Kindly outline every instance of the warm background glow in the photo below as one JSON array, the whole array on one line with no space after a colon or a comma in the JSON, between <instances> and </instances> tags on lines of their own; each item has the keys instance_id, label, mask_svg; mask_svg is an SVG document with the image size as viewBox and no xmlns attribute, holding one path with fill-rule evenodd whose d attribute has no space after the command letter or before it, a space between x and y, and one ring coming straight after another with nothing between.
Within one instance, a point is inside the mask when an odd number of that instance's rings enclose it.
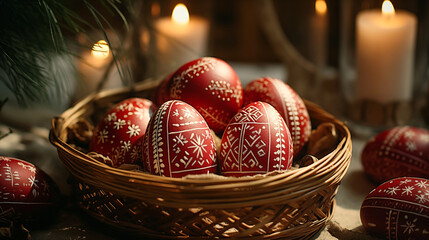
<instances>
[{"instance_id":1,"label":"warm background glow","mask_svg":"<svg viewBox=\"0 0 429 240\"><path fill-rule=\"evenodd\" d=\"M180 3L176 5L172 13L172 17L171 17L174 22L180 24L187 24L189 21L189 15L188 10L185 5Z\"/></svg>"},{"instance_id":2,"label":"warm background glow","mask_svg":"<svg viewBox=\"0 0 429 240\"><path fill-rule=\"evenodd\" d=\"M327 6L325 0L316 0L315 3L315 9L317 14L321 15L326 14L327 10Z\"/></svg>"},{"instance_id":3,"label":"warm background glow","mask_svg":"<svg viewBox=\"0 0 429 240\"><path fill-rule=\"evenodd\" d=\"M109 48L108 43L104 40L99 40L98 42L93 45L92 50L91 52L94 57L101 59L106 59L109 55Z\"/></svg>"},{"instance_id":4,"label":"warm background glow","mask_svg":"<svg viewBox=\"0 0 429 240\"><path fill-rule=\"evenodd\" d=\"M395 14L395 10L393 4L388 0L384 0L383 4L382 5L382 14L388 16L394 15Z\"/></svg>"}]
</instances>

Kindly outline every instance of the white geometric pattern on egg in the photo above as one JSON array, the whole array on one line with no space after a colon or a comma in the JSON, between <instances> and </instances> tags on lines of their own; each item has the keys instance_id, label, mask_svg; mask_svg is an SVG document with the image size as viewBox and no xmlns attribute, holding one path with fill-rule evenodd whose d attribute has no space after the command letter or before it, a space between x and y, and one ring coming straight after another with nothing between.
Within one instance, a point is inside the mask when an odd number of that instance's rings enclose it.
<instances>
[{"instance_id":1,"label":"white geometric pattern on egg","mask_svg":"<svg viewBox=\"0 0 429 240\"><path fill-rule=\"evenodd\" d=\"M361 214L364 227L370 231L381 233L388 239L425 239L429 238L429 180L420 178L404 177L402 178L394 179L382 184L373 190L365 199L361 208Z\"/></svg>"},{"instance_id":2,"label":"white geometric pattern on egg","mask_svg":"<svg viewBox=\"0 0 429 240\"><path fill-rule=\"evenodd\" d=\"M221 152L222 165L221 170L223 175L232 175L236 176L266 173L276 170L284 170L289 168L292 162L293 152L290 136L284 121L278 112L268 104L259 102L255 102L240 110L233 118L226 129L222 139ZM267 112L271 110L271 114Z\"/></svg>"},{"instance_id":3,"label":"white geometric pattern on egg","mask_svg":"<svg viewBox=\"0 0 429 240\"><path fill-rule=\"evenodd\" d=\"M214 172L216 165L214 141L207 124L200 114L190 105L177 100L172 100L163 104L157 112L153 120L150 124L151 137L145 138L145 147L148 147L151 153L146 153L146 167L148 171L158 175L173 177L178 177L194 173L203 173Z\"/></svg>"},{"instance_id":4,"label":"white geometric pattern on egg","mask_svg":"<svg viewBox=\"0 0 429 240\"><path fill-rule=\"evenodd\" d=\"M187 78L191 79L195 77L197 77L214 69L217 62L215 59L209 57L205 57L198 60L196 64L192 65L186 70L177 75L174 75L170 89L170 96L174 99L181 99L181 95L182 91L186 86L188 82Z\"/></svg>"},{"instance_id":5,"label":"white geometric pattern on egg","mask_svg":"<svg viewBox=\"0 0 429 240\"><path fill-rule=\"evenodd\" d=\"M0 195L2 201L24 201L29 198L29 195L31 195L30 199L49 198L50 194L50 187L47 179L43 178L43 175L37 174L37 169L34 165L30 164L18 159L11 158L0 156Z\"/></svg>"},{"instance_id":6,"label":"white geometric pattern on egg","mask_svg":"<svg viewBox=\"0 0 429 240\"><path fill-rule=\"evenodd\" d=\"M255 101L264 101L272 105L282 116L288 127L293 140L294 150L294 154L297 155L301 150L307 141L311 133L311 124L309 114L303 101L292 88L280 80L270 77L261 77L250 82L244 89L245 100L244 104L248 104Z\"/></svg>"},{"instance_id":7,"label":"white geometric pattern on egg","mask_svg":"<svg viewBox=\"0 0 429 240\"><path fill-rule=\"evenodd\" d=\"M225 128L232 116L242 107L243 97L241 82L233 68L223 60L212 57L203 57L187 62L176 70L167 84L169 91L169 99L175 99L184 101L194 107L204 118L211 129L217 133L221 133Z\"/></svg>"},{"instance_id":8,"label":"white geometric pattern on egg","mask_svg":"<svg viewBox=\"0 0 429 240\"><path fill-rule=\"evenodd\" d=\"M390 131L384 140L380 148L379 155L382 156L388 156L399 159L406 160L412 164L424 163L425 161L418 158L425 157L423 151L416 146L418 146L417 141L424 144L429 144L429 135L425 135L421 134L417 135L415 131L411 128L406 126L399 128L395 128ZM401 139L405 139L405 142L400 141ZM410 152L412 155L405 154ZM404 150L399 150L398 147L399 147ZM408 157L410 159L405 159ZM404 146L401 145L404 144Z\"/></svg>"},{"instance_id":9,"label":"white geometric pattern on egg","mask_svg":"<svg viewBox=\"0 0 429 240\"><path fill-rule=\"evenodd\" d=\"M384 131L378 134L366 144L362 152L361 159L364 169L368 176L375 181L380 183L395 178L404 176L425 177L429 177L429 132L424 129L411 126L398 126Z\"/></svg>"}]
</instances>

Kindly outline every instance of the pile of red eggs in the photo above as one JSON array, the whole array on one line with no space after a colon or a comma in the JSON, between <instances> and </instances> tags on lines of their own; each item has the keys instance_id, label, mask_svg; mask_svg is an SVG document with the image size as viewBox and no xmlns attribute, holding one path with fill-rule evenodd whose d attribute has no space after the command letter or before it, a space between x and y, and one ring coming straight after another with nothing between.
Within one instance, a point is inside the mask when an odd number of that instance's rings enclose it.
<instances>
[{"instance_id":1,"label":"pile of red eggs","mask_svg":"<svg viewBox=\"0 0 429 240\"><path fill-rule=\"evenodd\" d=\"M217 173L227 176L237 176L261 174L278 170L288 170L291 166L293 157L298 155L303 148L311 133L311 125L309 115L301 98L285 82L269 77L264 77L253 80L243 89L240 79L232 67L223 60L211 57L204 57L188 62L164 79L156 90L153 102L147 99L139 98L125 99L109 110L95 128L89 150L101 154L108 159L107 163L115 168L123 164L139 164L147 173L171 177L181 177L191 174ZM217 148L216 139L221 138L220 147Z\"/></svg>"}]
</instances>

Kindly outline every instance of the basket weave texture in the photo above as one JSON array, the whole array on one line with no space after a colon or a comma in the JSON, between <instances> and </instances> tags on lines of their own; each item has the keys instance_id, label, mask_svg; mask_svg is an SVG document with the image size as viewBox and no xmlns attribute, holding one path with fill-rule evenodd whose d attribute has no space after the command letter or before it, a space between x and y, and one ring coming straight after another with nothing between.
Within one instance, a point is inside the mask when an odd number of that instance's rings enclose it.
<instances>
[{"instance_id":1,"label":"basket weave texture","mask_svg":"<svg viewBox=\"0 0 429 240\"><path fill-rule=\"evenodd\" d=\"M67 128L81 118L88 119L94 118L96 110L105 109L122 100L131 97L139 97L150 98L158 83L150 82L136 86L133 90L128 88L101 92L91 95L63 113L60 117L53 119L50 135L50 141L57 149L60 158L76 181L74 185L78 202L83 209L99 220L125 232L161 239L241 238L246 239L309 239L322 229L332 216L337 189L350 164L352 147L350 132L343 123L311 102L305 102L311 118L313 128L324 122L334 123L340 141L333 151L308 166L287 171L247 177L213 177L173 178L151 175L146 173L109 167L67 144Z\"/></svg>"}]
</instances>

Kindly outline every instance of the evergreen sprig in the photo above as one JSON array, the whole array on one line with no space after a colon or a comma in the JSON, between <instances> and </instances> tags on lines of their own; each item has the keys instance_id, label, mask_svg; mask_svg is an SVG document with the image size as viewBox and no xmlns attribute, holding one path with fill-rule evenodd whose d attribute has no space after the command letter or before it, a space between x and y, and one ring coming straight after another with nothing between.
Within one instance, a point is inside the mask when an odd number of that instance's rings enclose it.
<instances>
[{"instance_id":1,"label":"evergreen sprig","mask_svg":"<svg viewBox=\"0 0 429 240\"><path fill-rule=\"evenodd\" d=\"M111 27L106 17L88 0L80 0L83 6L86 6L97 24L91 24L66 4L66 0L9 0L0 2L0 79L11 91L20 103L24 104L29 101L41 101L50 98L46 87L51 85L55 86L57 92L64 90L64 80L60 74L55 74L55 70L50 69L45 66L52 66L52 55L57 54L74 54L67 47L63 31L86 33L88 29L98 29L105 32L107 27ZM127 21L124 15L117 6L123 3L119 0L103 0L101 5L110 13L119 15L126 25Z\"/></svg>"}]
</instances>

